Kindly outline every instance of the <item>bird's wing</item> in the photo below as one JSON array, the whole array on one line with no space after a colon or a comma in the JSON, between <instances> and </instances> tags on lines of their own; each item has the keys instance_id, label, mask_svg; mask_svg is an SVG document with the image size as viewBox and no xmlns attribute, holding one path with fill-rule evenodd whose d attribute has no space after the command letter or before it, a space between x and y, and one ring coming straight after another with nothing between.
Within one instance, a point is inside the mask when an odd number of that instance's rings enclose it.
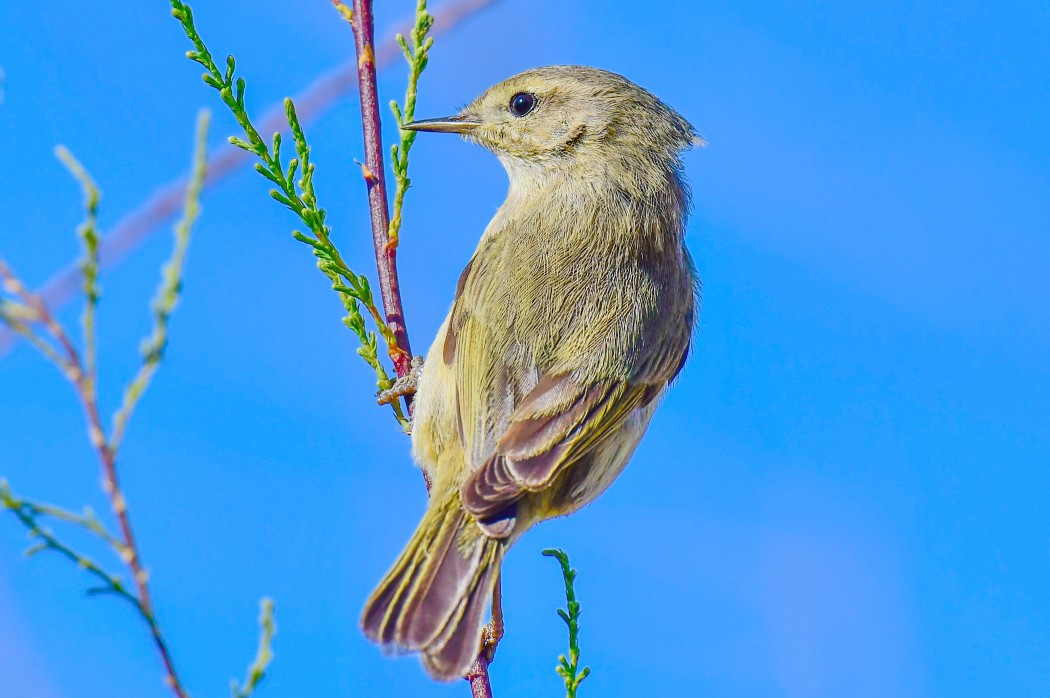
<instances>
[{"instance_id":1,"label":"bird's wing","mask_svg":"<svg viewBox=\"0 0 1050 698\"><path fill-rule=\"evenodd\" d=\"M465 509L482 518L499 513L528 492L540 490L614 434L635 411L651 402L677 374L685 359L691 328L691 303L669 308L656 302L657 290L642 291L646 275L631 276L611 265L605 275L578 272L584 263L571 259L571 251L557 249L529 259L515 247L500 247L500 239L517 239L505 232L484 241L461 276L443 344L443 360L455 375L455 410L466 461L460 492ZM605 304L600 312L569 312L551 296L549 266L567 265L564 275L576 286L563 290L563 297L573 293ZM544 274L511 276L507 268L524 266L548 271Z\"/></svg>"},{"instance_id":2,"label":"bird's wing","mask_svg":"<svg viewBox=\"0 0 1050 698\"><path fill-rule=\"evenodd\" d=\"M527 492L543 489L559 474L585 456L597 445L617 431L634 411L647 405L662 391L668 380L644 381L601 380L586 385L574 380L571 375L546 375L512 414L509 425L497 443L495 453L467 479L461 490L461 498L465 508L480 519L497 515Z\"/></svg>"}]
</instances>

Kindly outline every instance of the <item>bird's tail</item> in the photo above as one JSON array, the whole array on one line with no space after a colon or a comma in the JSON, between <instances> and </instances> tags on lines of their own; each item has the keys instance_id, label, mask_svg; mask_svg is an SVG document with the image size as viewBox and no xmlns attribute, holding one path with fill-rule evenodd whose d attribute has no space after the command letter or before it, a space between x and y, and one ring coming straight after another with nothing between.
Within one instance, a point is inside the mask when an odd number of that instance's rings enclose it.
<instances>
[{"instance_id":1,"label":"bird's tail","mask_svg":"<svg viewBox=\"0 0 1050 698\"><path fill-rule=\"evenodd\" d=\"M421 651L424 667L433 678L451 680L466 675L479 650L485 608L491 598L506 544L501 540L486 536L474 520L462 510L456 497L445 503L434 502L399 558L368 600L362 615L362 625L367 637L393 651Z\"/></svg>"}]
</instances>

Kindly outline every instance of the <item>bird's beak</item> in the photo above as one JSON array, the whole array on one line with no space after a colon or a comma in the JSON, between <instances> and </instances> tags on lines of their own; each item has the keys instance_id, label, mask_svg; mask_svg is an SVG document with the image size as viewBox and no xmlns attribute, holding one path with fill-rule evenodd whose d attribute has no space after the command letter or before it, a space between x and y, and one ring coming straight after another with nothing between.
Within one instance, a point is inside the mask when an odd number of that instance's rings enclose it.
<instances>
[{"instance_id":1,"label":"bird's beak","mask_svg":"<svg viewBox=\"0 0 1050 698\"><path fill-rule=\"evenodd\" d=\"M480 125L478 121L462 115L414 121L405 124L401 127L406 130L464 134L470 132Z\"/></svg>"}]
</instances>

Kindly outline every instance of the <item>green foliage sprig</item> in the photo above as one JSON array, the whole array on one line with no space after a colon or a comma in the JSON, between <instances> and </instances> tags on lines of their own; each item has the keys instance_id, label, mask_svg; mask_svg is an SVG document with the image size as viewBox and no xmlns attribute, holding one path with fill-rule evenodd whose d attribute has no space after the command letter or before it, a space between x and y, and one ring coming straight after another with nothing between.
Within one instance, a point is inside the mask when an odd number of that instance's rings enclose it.
<instances>
[{"instance_id":1,"label":"green foliage sprig","mask_svg":"<svg viewBox=\"0 0 1050 698\"><path fill-rule=\"evenodd\" d=\"M396 185L388 234L389 240L388 245L397 247L399 241L404 197L411 184L408 174L409 154L416 137L417 132L401 128L404 124L413 121L417 97L417 85L421 74L428 64L428 55L433 43L433 38L427 36L434 22L433 16L428 12L426 0L417 0L414 28L410 31L411 47L402 34L396 34L396 38L410 67L403 108L394 99L389 103L399 129L400 143L392 146L391 150L393 171Z\"/></svg>"},{"instance_id":2,"label":"green foliage sprig","mask_svg":"<svg viewBox=\"0 0 1050 698\"><path fill-rule=\"evenodd\" d=\"M249 667L242 687L235 681L231 681L231 698L249 698L263 679L273 658L272 641L276 631L276 626L274 618L274 602L268 598L263 598L260 604L261 609L259 620L260 630L259 645L255 659Z\"/></svg>"},{"instance_id":3,"label":"green foliage sprig","mask_svg":"<svg viewBox=\"0 0 1050 698\"><path fill-rule=\"evenodd\" d=\"M84 513L80 514L52 505L22 499L13 494L6 480L0 479L0 507L9 511L25 526L33 543L25 552L28 558L45 551L53 551L69 560L99 581L102 586L90 588L88 594L112 593L126 600L149 622L139 599L132 593L119 575L106 570L93 560L62 541L41 522L49 517L73 524L96 536L122 557L126 557L126 546L114 535L108 531L90 508L85 508Z\"/></svg>"},{"instance_id":4,"label":"green foliage sprig","mask_svg":"<svg viewBox=\"0 0 1050 698\"><path fill-rule=\"evenodd\" d=\"M236 63L233 56L227 56L225 70L220 70L195 27L191 7L180 0L171 0L173 14L195 47L186 56L204 67L203 81L218 91L223 102L230 110L247 138L230 137L228 142L260 158L254 169L276 186L270 192L271 196L298 216L311 234L295 230L292 237L312 248L318 267L338 294L346 312L343 322L357 337L360 343L357 352L375 371L377 386L382 390L389 389L393 383L379 357L376 333L367 329L361 310L362 305L372 318L390 356L404 355L376 304L367 277L354 273L345 263L330 236L331 230L325 223L326 210L318 206L314 185L314 164L310 160L310 149L296 114L293 100L285 99L286 116L294 142L295 154L285 167L281 158L282 135L276 132L269 143L264 141L251 121L244 104L245 79L235 76ZM398 400L392 403L397 420L405 427L408 423Z\"/></svg>"},{"instance_id":5,"label":"green foliage sprig","mask_svg":"<svg viewBox=\"0 0 1050 698\"><path fill-rule=\"evenodd\" d=\"M84 255L79 265L83 279L82 287L85 301L81 322L84 341L84 360L86 373L93 390L96 379L96 356L95 317L101 294L98 283L100 259L99 238L97 219L100 204L101 194L94 180L83 166L65 146L56 146L55 154L79 183L84 195L85 220L77 229Z\"/></svg>"},{"instance_id":6,"label":"green foliage sprig","mask_svg":"<svg viewBox=\"0 0 1050 698\"><path fill-rule=\"evenodd\" d=\"M579 686L590 673L589 666L579 670L579 645L578 641L580 605L575 596L574 583L577 573L570 565L568 555L560 549L544 549L542 555L556 558L560 564L564 581L567 605L567 609L558 609L558 614L568 627L568 658L564 655L559 656L556 672L562 677L565 685L567 698L576 698Z\"/></svg>"},{"instance_id":7,"label":"green foliage sprig","mask_svg":"<svg viewBox=\"0 0 1050 698\"><path fill-rule=\"evenodd\" d=\"M206 152L203 141L195 150L184 205L183 215L173 229L174 240L171 255L161 269L161 278L152 300L153 326L150 334L141 344L142 363L137 373L125 389L121 404L114 416L110 444L114 450L118 448L135 407L148 387L162 360L168 343L168 328L170 319L181 294L182 271L193 227L200 214L199 201L205 178L207 165Z\"/></svg>"}]
</instances>

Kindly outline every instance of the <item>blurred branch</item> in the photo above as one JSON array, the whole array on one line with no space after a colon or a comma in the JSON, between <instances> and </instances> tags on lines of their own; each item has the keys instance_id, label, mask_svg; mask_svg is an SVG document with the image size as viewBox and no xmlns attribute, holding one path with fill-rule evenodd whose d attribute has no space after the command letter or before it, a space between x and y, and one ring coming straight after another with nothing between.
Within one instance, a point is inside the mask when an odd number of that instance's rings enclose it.
<instances>
[{"instance_id":1,"label":"blurred branch","mask_svg":"<svg viewBox=\"0 0 1050 698\"><path fill-rule=\"evenodd\" d=\"M56 363L74 388L86 417L90 443L96 451L102 472L102 486L119 529L117 536L108 532L89 510L83 516L58 508L15 498L5 484L0 492L0 503L20 520L40 542L29 550L30 555L43 550L56 551L104 583L89 593L114 593L133 604L147 625L164 666L166 683L178 698L187 698L156 616L149 586L149 578L136 542L117 466L117 451L130 414L148 386L160 360L166 340L166 326L180 291L182 262L199 205L198 200L205 174L208 113L201 112L197 123L191 180L184 201L184 218L175 226L173 250L163 270L162 280L154 304L154 330L145 343L144 364L126 392L121 408L117 411L109 439L106 435L97 400L94 349L94 312L98 302L98 239L94 228L100 194L84 168L63 148L57 152L80 182L85 193L86 222L78 229L84 250L83 272L86 303L83 319L85 353L84 358L41 296L31 293L9 267L0 259L0 275L4 291L18 299L0 304L0 320L30 340L50 360ZM72 523L96 535L116 552L127 568L133 582L129 585L58 539L53 533L39 525L40 518L48 516ZM32 323L43 325L49 336L35 332Z\"/></svg>"},{"instance_id":2,"label":"blurred branch","mask_svg":"<svg viewBox=\"0 0 1050 698\"><path fill-rule=\"evenodd\" d=\"M152 333L142 342L142 363L137 373L125 390L120 407L114 415L110 446L114 450L118 449L130 418L138 402L150 383L162 360L168 341L168 323L180 296L182 271L192 229L200 213L199 201L207 170L205 139L207 132L208 114L205 110L200 118L198 129L198 141L194 152L190 183L186 192L183 217L174 227L174 244L170 257L161 269L161 279L150 305L154 315Z\"/></svg>"},{"instance_id":3,"label":"blurred branch","mask_svg":"<svg viewBox=\"0 0 1050 698\"><path fill-rule=\"evenodd\" d=\"M179 209L190 178L184 177L159 187L140 207L119 220L110 233L100 239L100 267L106 269L115 266ZM319 76L294 98L300 123L308 123L322 116L357 84L357 62L351 61ZM49 307L58 309L74 297L80 288L82 275L79 265L73 264L58 272L44 284L38 293ZM456 0L445 4L435 12L435 23L431 34L436 35L450 31L496 0ZM232 145L221 148L209 159L204 187L208 189L227 177L248 161L248 154ZM280 102L265 109L258 125L262 132L287 129L284 104ZM396 41L391 37L376 47L375 61L378 68L386 68L394 63L401 51ZM0 327L0 359L7 354L19 338L30 339L26 334L10 327ZM398 24L405 32L413 24L411 19Z\"/></svg>"},{"instance_id":4,"label":"blurred branch","mask_svg":"<svg viewBox=\"0 0 1050 698\"><path fill-rule=\"evenodd\" d=\"M567 605L567 609L558 609L558 614L566 624L568 628L569 653L568 658L564 655L559 656L559 664L555 670L563 679L566 690L566 698L576 698L579 685L590 673L590 668L586 667L581 670L578 669L580 652L578 642L580 605L575 596L574 583L578 571L571 568L567 554L559 549L546 549L542 551L543 556L554 557L559 561L564 581Z\"/></svg>"},{"instance_id":5,"label":"blurred branch","mask_svg":"<svg viewBox=\"0 0 1050 698\"><path fill-rule=\"evenodd\" d=\"M231 692L232 698L249 698L257 687L265 677L268 668L273 659L272 642L276 629L274 618L274 602L268 598L263 598L260 604L261 608L259 621L260 629L259 645L255 659L249 667L243 686L239 686L236 681L231 682Z\"/></svg>"},{"instance_id":6,"label":"blurred branch","mask_svg":"<svg viewBox=\"0 0 1050 698\"><path fill-rule=\"evenodd\" d=\"M15 499L8 488L7 495L10 503L21 507L31 516L36 519L49 517L73 524L95 535L120 555L123 556L123 543L104 526L90 507L85 507L84 512L80 514L52 505ZM0 482L0 489L4 489L6 483Z\"/></svg>"},{"instance_id":7,"label":"blurred branch","mask_svg":"<svg viewBox=\"0 0 1050 698\"><path fill-rule=\"evenodd\" d=\"M97 217L101 195L95 182L87 171L68 149L61 145L55 148L55 154L80 184L84 195L85 219L77 230L84 252L84 257L79 267L83 278L83 291L85 302L81 320L84 346L84 359L86 379L93 391L97 385L97 376L95 314L100 298L100 290L98 285L99 263L99 236L97 228Z\"/></svg>"},{"instance_id":8,"label":"blurred branch","mask_svg":"<svg viewBox=\"0 0 1050 698\"><path fill-rule=\"evenodd\" d=\"M101 582L102 586L89 589L89 594L112 593L127 601L149 622L138 598L128 588L119 576L108 572L91 559L62 542L48 529L41 526L40 520L46 516L53 516L76 524L96 534L123 556L124 544L110 534L100 524L89 523L88 515L80 516L53 506L20 499L13 494L5 480L0 480L0 507L12 512L28 530L30 538L36 542L26 550L27 558L48 550L58 553Z\"/></svg>"}]
</instances>

